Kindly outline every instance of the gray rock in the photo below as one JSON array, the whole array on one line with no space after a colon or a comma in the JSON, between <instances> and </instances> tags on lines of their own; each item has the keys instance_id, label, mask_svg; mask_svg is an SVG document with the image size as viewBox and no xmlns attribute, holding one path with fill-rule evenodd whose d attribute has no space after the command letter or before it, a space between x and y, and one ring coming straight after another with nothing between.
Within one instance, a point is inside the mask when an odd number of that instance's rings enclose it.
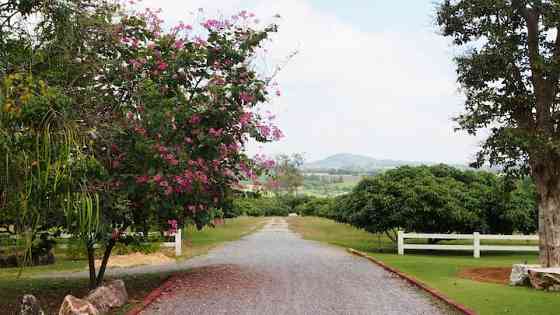
<instances>
[{"instance_id":1,"label":"gray rock","mask_svg":"<svg viewBox=\"0 0 560 315\"><path fill-rule=\"evenodd\" d=\"M71 295L67 295L64 299L59 311L59 315L100 315L100 312L98 310L93 304L86 300L75 297Z\"/></svg>"},{"instance_id":2,"label":"gray rock","mask_svg":"<svg viewBox=\"0 0 560 315\"><path fill-rule=\"evenodd\" d=\"M40 307L39 303L37 299L34 295L30 295L28 294L23 296L21 303L20 311L20 315L43 315L45 314L41 307Z\"/></svg>"},{"instance_id":3,"label":"gray rock","mask_svg":"<svg viewBox=\"0 0 560 315\"><path fill-rule=\"evenodd\" d=\"M127 303L128 297L124 282L121 280L113 280L105 285L101 286L94 290L89 293L85 299L95 306L100 313L107 313L110 309L120 307Z\"/></svg>"},{"instance_id":4,"label":"gray rock","mask_svg":"<svg viewBox=\"0 0 560 315\"><path fill-rule=\"evenodd\" d=\"M525 286L529 284L529 277L528 270L532 268L537 268L541 266L539 265L518 264L514 264L510 275L510 285L515 286Z\"/></svg>"},{"instance_id":5,"label":"gray rock","mask_svg":"<svg viewBox=\"0 0 560 315\"><path fill-rule=\"evenodd\" d=\"M528 275L531 285L536 289L542 290L553 291L557 292L560 291L560 268L530 268L528 271Z\"/></svg>"}]
</instances>

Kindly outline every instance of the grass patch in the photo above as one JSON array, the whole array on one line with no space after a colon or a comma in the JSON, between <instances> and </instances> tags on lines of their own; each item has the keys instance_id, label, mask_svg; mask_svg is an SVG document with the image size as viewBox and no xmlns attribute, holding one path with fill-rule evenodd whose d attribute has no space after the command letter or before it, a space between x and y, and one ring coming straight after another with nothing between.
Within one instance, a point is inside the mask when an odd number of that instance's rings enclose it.
<instances>
[{"instance_id":1,"label":"grass patch","mask_svg":"<svg viewBox=\"0 0 560 315\"><path fill-rule=\"evenodd\" d=\"M267 220L262 217L240 217L233 219L226 219L225 224L216 226L215 228L205 227L201 230L197 230L194 226L190 226L182 232L183 240L182 256L178 257L181 260L189 259L195 256L206 254L211 249L225 242L236 240L261 228Z\"/></svg>"},{"instance_id":2,"label":"grass patch","mask_svg":"<svg viewBox=\"0 0 560 315\"><path fill-rule=\"evenodd\" d=\"M39 279L31 277L51 272L70 271L84 271L88 262L81 260L75 261L59 259L56 264L47 266L27 267L23 270L22 276L18 278L19 268L0 268L0 314L18 314L19 302L23 294L33 294L38 298L46 314L57 314L60 305L65 295L70 294L80 297L85 296L88 291L88 279ZM236 240L262 226L266 218L257 218L241 217L233 219L227 219L225 224L214 228L206 228L200 231L190 228L184 233L183 254L179 259L187 259L194 256L207 253L210 249L224 242ZM119 277L125 281L129 297L129 304L119 310L115 311L115 314L123 314L127 310L139 304L145 296L169 277L170 273L158 273Z\"/></svg>"},{"instance_id":3,"label":"grass patch","mask_svg":"<svg viewBox=\"0 0 560 315\"><path fill-rule=\"evenodd\" d=\"M526 288L495 284L476 282L458 277L459 271L465 268L476 267L509 267L513 264L527 262L536 263L538 257L536 253L481 252L481 259L474 259L471 252L417 251L401 256L396 255L390 241L386 238L326 219L310 217L297 217L288 219L291 228L305 238L345 247L350 247L367 253L439 290L458 302L467 306L482 315L511 314L525 315L530 314L549 315L558 314L560 309L560 294L538 291ZM384 251L379 253L379 248Z\"/></svg>"}]
</instances>

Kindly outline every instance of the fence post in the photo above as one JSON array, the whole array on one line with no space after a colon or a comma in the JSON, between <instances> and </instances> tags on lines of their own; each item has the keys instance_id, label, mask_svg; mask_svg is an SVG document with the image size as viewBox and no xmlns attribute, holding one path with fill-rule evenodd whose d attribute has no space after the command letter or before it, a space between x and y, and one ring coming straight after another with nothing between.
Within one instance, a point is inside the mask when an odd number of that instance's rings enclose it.
<instances>
[{"instance_id":1,"label":"fence post","mask_svg":"<svg viewBox=\"0 0 560 315\"><path fill-rule=\"evenodd\" d=\"M400 230L398 232L398 254L400 255L404 255L404 232Z\"/></svg>"},{"instance_id":2,"label":"fence post","mask_svg":"<svg viewBox=\"0 0 560 315\"><path fill-rule=\"evenodd\" d=\"M474 250L473 254L474 258L480 258L480 233L478 232L474 232L473 235L473 240Z\"/></svg>"},{"instance_id":3,"label":"fence post","mask_svg":"<svg viewBox=\"0 0 560 315\"><path fill-rule=\"evenodd\" d=\"M175 255L177 256L181 256L182 252L182 237L181 232L182 234L182 229L179 227L176 232L175 235Z\"/></svg>"}]
</instances>

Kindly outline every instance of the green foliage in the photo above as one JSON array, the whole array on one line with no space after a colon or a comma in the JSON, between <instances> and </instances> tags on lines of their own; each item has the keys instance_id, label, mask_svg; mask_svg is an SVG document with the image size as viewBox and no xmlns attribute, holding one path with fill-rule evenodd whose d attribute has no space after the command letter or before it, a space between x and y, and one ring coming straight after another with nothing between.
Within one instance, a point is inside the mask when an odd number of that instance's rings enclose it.
<instances>
[{"instance_id":1,"label":"green foliage","mask_svg":"<svg viewBox=\"0 0 560 315\"><path fill-rule=\"evenodd\" d=\"M304 177L300 169L304 162L303 156L299 154L288 155L284 154L276 157L275 165L273 171L273 175L268 184L269 188L277 193L284 193L293 194L303 185Z\"/></svg>"},{"instance_id":2,"label":"green foliage","mask_svg":"<svg viewBox=\"0 0 560 315\"><path fill-rule=\"evenodd\" d=\"M328 218L332 216L332 213L334 205L334 198L328 198L312 197L304 202L297 205L295 209L298 214L304 216L313 216L324 217Z\"/></svg>"},{"instance_id":3,"label":"green foliage","mask_svg":"<svg viewBox=\"0 0 560 315\"><path fill-rule=\"evenodd\" d=\"M290 212L289 206L282 202L281 198L269 197L261 197L259 198L239 198L235 199L233 203L233 207L237 213L241 213L242 215L253 216L287 216Z\"/></svg>"},{"instance_id":4,"label":"green foliage","mask_svg":"<svg viewBox=\"0 0 560 315\"><path fill-rule=\"evenodd\" d=\"M69 239L67 242L67 246L64 251L66 259L73 260L83 260L87 259L87 253L86 246L82 240L78 239Z\"/></svg>"},{"instance_id":5,"label":"green foliage","mask_svg":"<svg viewBox=\"0 0 560 315\"><path fill-rule=\"evenodd\" d=\"M539 314L556 315L560 306L560 300L557 293L547 292L521 287L512 287L507 285L479 282L462 278L458 275L463 268L483 268L494 267L511 268L512 264L527 262L536 264L538 256L533 253L527 253L485 252L480 259L472 259L472 252L418 251L407 253L403 256L396 255L389 242L386 238L357 229L345 224L339 224L327 219L307 217L289 218L290 227L306 239L315 240L347 248L352 248L366 252L390 266L410 275L482 315L514 315ZM383 247L383 252L379 252L379 247Z\"/></svg>"},{"instance_id":6,"label":"green foliage","mask_svg":"<svg viewBox=\"0 0 560 315\"><path fill-rule=\"evenodd\" d=\"M331 209L326 216L341 222L348 223L374 233L403 229L407 231L430 233L471 233L475 231L488 234L535 233L537 225L537 210L534 184L528 179L516 182L513 188L506 178L487 172L463 171L444 165L437 166L401 167L377 176L362 180L350 194L338 197L331 204Z\"/></svg>"}]
</instances>

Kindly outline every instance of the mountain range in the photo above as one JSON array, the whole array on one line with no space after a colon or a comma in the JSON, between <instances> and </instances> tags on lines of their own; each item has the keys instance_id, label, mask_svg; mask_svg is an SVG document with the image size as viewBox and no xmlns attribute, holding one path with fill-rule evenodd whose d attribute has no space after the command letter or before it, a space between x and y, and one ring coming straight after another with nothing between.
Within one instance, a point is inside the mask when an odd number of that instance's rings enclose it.
<instances>
[{"instance_id":1,"label":"mountain range","mask_svg":"<svg viewBox=\"0 0 560 315\"><path fill-rule=\"evenodd\" d=\"M393 168L406 165L414 166L423 165L429 165L440 164L433 162L410 161L383 159L378 159L363 155L344 153L340 153L328 157L324 159L312 162L306 163L302 166L302 169L307 170L332 170L369 171ZM468 166L455 164L454 167L461 168L468 168Z\"/></svg>"}]
</instances>

